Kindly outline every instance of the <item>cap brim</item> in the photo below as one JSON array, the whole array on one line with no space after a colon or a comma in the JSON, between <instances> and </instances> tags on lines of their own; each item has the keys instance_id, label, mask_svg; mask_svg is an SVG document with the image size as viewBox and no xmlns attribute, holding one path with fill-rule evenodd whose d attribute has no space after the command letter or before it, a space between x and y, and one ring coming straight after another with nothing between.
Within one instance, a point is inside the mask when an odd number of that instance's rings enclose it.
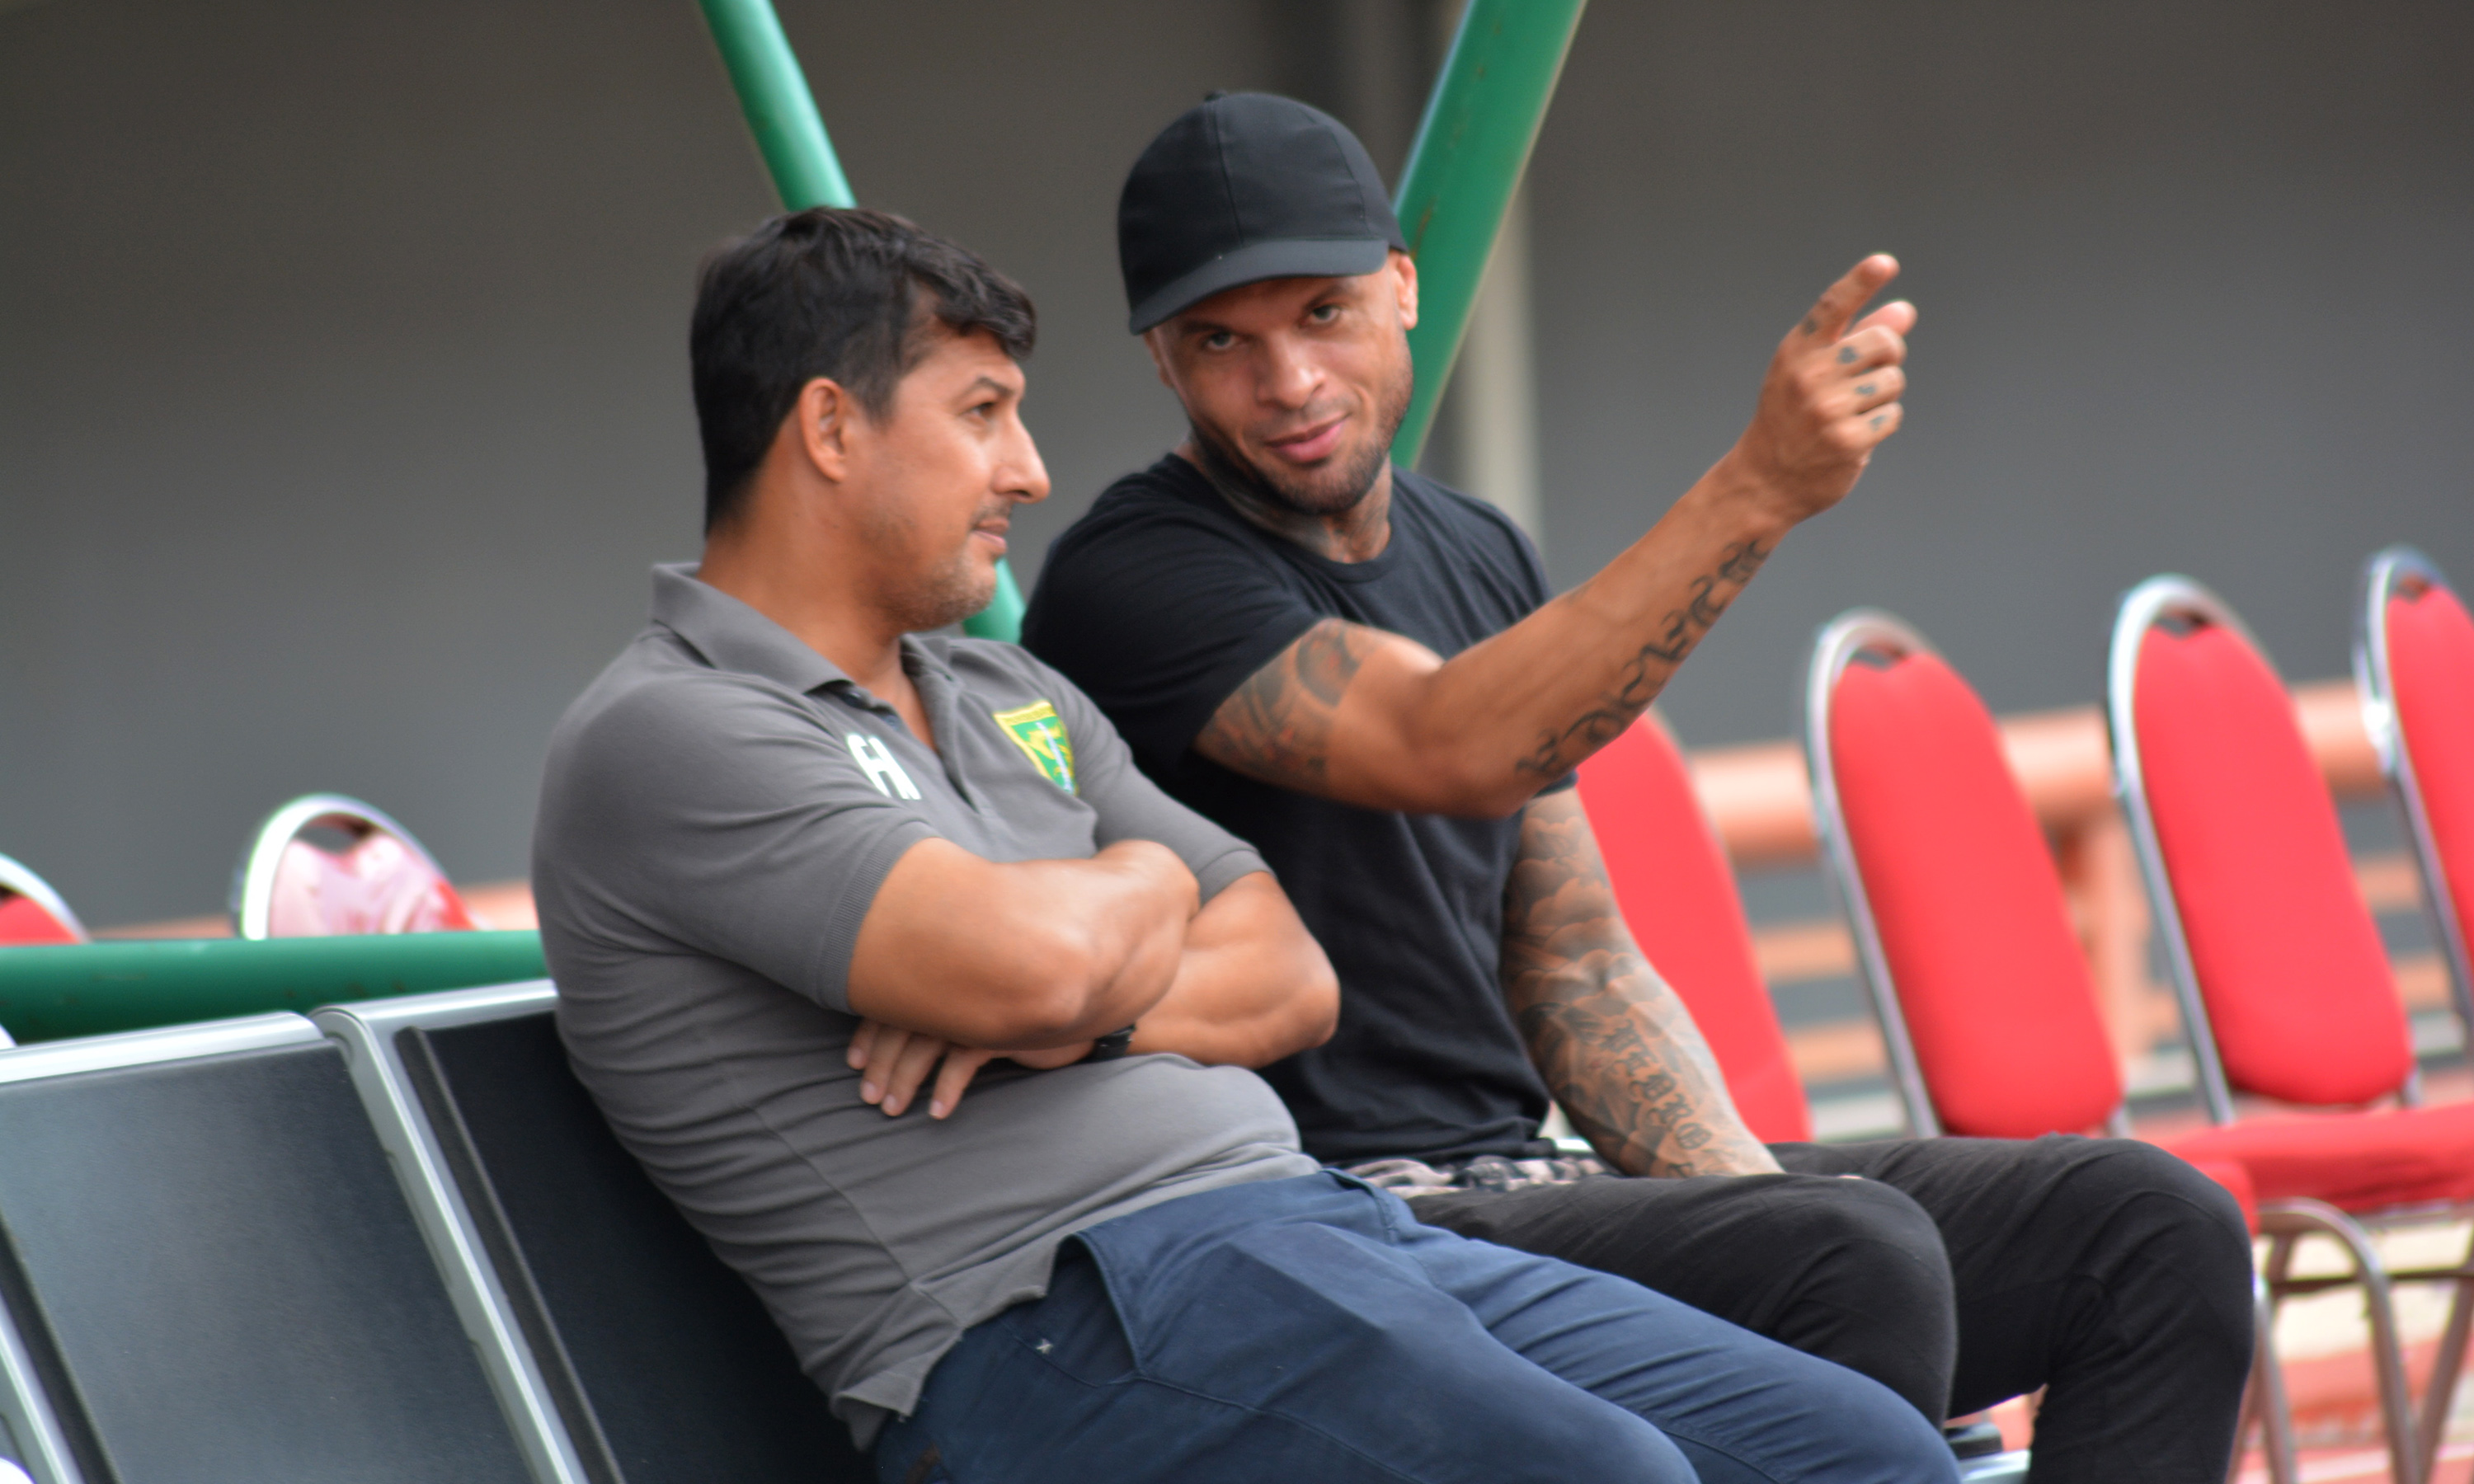
<instances>
[{"instance_id":1,"label":"cap brim","mask_svg":"<svg viewBox=\"0 0 2474 1484\"><path fill-rule=\"evenodd\" d=\"M1352 276L1373 272L1385 263L1393 244L1382 238L1297 239L1257 242L1206 263L1153 293L1131 310L1129 330L1137 335L1210 296L1246 283L1287 277Z\"/></svg>"}]
</instances>

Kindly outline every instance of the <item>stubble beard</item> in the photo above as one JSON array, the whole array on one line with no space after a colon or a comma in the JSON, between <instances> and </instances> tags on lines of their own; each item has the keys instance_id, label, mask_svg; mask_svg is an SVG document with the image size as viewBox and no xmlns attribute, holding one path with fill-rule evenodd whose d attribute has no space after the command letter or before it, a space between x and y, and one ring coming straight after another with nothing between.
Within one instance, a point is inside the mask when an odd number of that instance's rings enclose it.
<instances>
[{"instance_id":1,"label":"stubble beard","mask_svg":"<svg viewBox=\"0 0 2474 1484\"><path fill-rule=\"evenodd\" d=\"M995 594L996 580L993 567L978 563L968 536L944 562L921 578L879 596L883 609L906 634L931 631L960 622L985 609ZM907 536L912 528L907 518L872 523L871 538L881 542L897 534ZM1001 512L1001 506L978 512L974 524Z\"/></svg>"},{"instance_id":2,"label":"stubble beard","mask_svg":"<svg viewBox=\"0 0 2474 1484\"><path fill-rule=\"evenodd\" d=\"M1391 444L1406 417L1415 382L1405 370L1385 387L1375 409L1381 434L1341 463L1312 471L1262 466L1243 456L1216 432L1190 419L1190 431L1213 479L1228 482L1256 499L1304 516L1320 518L1346 514L1367 498L1389 461Z\"/></svg>"}]
</instances>

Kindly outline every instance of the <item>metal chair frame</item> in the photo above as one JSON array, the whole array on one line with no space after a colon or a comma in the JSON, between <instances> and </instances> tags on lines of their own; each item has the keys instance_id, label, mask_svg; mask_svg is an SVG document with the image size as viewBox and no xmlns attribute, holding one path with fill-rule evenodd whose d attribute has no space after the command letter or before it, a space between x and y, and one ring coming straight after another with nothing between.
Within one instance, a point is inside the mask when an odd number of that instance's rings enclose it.
<instances>
[{"instance_id":1,"label":"metal chair frame","mask_svg":"<svg viewBox=\"0 0 2474 1484\"><path fill-rule=\"evenodd\" d=\"M316 1043L320 1039L315 1027L299 1014L279 1013L207 1023L84 1038L0 1051L0 1084L143 1066L217 1055ZM0 1414L24 1453L23 1468L39 1484L88 1484L88 1479L12 1312L0 1304Z\"/></svg>"},{"instance_id":2,"label":"metal chair frame","mask_svg":"<svg viewBox=\"0 0 2474 1484\"><path fill-rule=\"evenodd\" d=\"M396 838L444 881L447 873L411 833L387 814L361 801L338 794L312 794L298 798L278 808L261 824L242 856L234 875L230 903L236 937L256 940L268 938L275 882L284 847L305 829L321 826L341 828L360 839L380 831Z\"/></svg>"},{"instance_id":3,"label":"metal chair frame","mask_svg":"<svg viewBox=\"0 0 2474 1484\"><path fill-rule=\"evenodd\" d=\"M2364 721L2420 869L2427 913L2449 972L2454 1005L2470 1049L2474 1049L2474 957L2469 957L2466 932L2445 885L2449 878L2431 829L2421 789L2396 710L2387 624L2389 598L2435 588L2456 591L2435 563L2412 546L2396 545L2378 552L2366 562L2361 579L2352 661Z\"/></svg>"},{"instance_id":4,"label":"metal chair frame","mask_svg":"<svg viewBox=\"0 0 2474 1484\"><path fill-rule=\"evenodd\" d=\"M90 942L90 935L67 904L41 876L21 863L5 855L0 855L0 893L13 894L34 901L75 936L79 942Z\"/></svg>"},{"instance_id":5,"label":"metal chair frame","mask_svg":"<svg viewBox=\"0 0 2474 1484\"><path fill-rule=\"evenodd\" d=\"M2352 1285L2362 1287L2372 1334L2373 1361L2387 1445L2396 1484L2422 1484L2436 1467L2465 1340L2474 1329L2474 1247L2454 1266L2390 1271L2370 1245L2368 1230L2465 1214L2463 1206L2403 1208L2358 1217L2323 1202L2298 1198L2261 1202L2258 1219L2270 1246L2262 1276L2268 1291L2267 1323L2284 1298ZM2220 598L2190 577L2165 573L2139 584L2121 599L2109 648L2106 707L2118 797L2129 824L2157 932L2164 942L2206 1110L2217 1125L2235 1121L2235 1109L2158 836L2141 762L2135 706L2139 654L2147 630L2163 620L2179 618L2221 626L2238 635L2273 667L2266 647ZM2391 1297L2392 1284L2407 1281L2448 1282L2456 1289L2438 1364L2419 1420L2412 1402ZM2352 1265L2346 1274L2296 1280L2289 1271L2299 1239L2316 1233L2334 1239ZM2420 1103L2419 1073L2411 1073L2396 1092L2402 1106Z\"/></svg>"},{"instance_id":6,"label":"metal chair frame","mask_svg":"<svg viewBox=\"0 0 2474 1484\"><path fill-rule=\"evenodd\" d=\"M555 991L548 980L536 981L327 1007L311 1013L317 1028L348 1049L352 1077L372 1125L388 1153L467 1331L475 1337L482 1364L541 1484L591 1484L592 1478L560 1416L550 1386L533 1356L473 1217L449 1170L446 1154L421 1108L400 1052L396 1032L413 1023L432 1029L541 1013L555 1005Z\"/></svg>"}]
</instances>

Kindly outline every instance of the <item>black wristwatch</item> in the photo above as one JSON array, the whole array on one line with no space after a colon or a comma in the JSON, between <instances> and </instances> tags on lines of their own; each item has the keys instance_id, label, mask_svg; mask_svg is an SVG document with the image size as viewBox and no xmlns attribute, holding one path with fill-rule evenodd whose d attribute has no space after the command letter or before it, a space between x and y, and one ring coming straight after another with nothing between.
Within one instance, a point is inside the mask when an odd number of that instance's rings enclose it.
<instances>
[{"instance_id":1,"label":"black wristwatch","mask_svg":"<svg viewBox=\"0 0 2474 1484\"><path fill-rule=\"evenodd\" d=\"M1130 1024L1121 1029L1094 1040L1091 1049L1080 1062L1095 1063L1118 1060L1128 1054L1131 1040L1135 1032L1135 1026Z\"/></svg>"}]
</instances>

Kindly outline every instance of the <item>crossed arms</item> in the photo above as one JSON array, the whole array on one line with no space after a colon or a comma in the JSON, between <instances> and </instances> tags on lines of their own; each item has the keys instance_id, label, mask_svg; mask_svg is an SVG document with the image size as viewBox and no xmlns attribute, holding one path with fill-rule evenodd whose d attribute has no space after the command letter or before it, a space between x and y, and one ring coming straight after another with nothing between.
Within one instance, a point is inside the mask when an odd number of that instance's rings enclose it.
<instances>
[{"instance_id":1,"label":"crossed arms","mask_svg":"<svg viewBox=\"0 0 2474 1484\"><path fill-rule=\"evenodd\" d=\"M1244 875L1201 905L1195 877L1172 850L1147 840L1121 840L1086 859L995 863L933 838L904 852L879 890L855 942L849 983L849 1004L864 1020L851 1046L851 1065L863 1069L862 1097L898 1115L934 1071L929 1113L944 1117L981 1066L1001 1055L1041 1069L1079 1061L1098 1037L1137 1023L1134 1052L1172 1051L1200 1062L1260 1065L1326 1040L1336 1021L1339 990L1328 961L1269 874Z\"/></svg>"}]
</instances>

